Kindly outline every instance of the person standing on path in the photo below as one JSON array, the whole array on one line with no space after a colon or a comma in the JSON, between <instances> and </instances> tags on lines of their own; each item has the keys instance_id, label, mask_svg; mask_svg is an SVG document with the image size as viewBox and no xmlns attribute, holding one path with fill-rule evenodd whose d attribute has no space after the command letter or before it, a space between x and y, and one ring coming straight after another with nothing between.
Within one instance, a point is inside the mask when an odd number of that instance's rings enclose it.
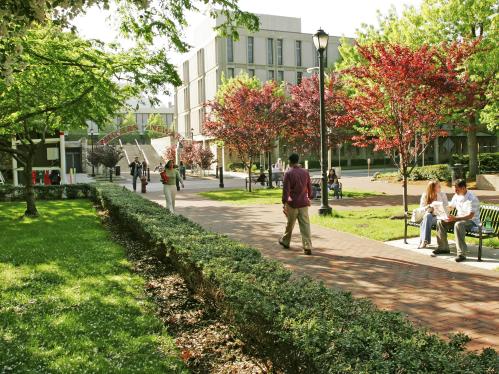
<instances>
[{"instance_id":1,"label":"person standing on path","mask_svg":"<svg viewBox=\"0 0 499 374\"><path fill-rule=\"evenodd\" d=\"M160 172L161 180L163 184L163 189L165 196L166 203L166 207L171 213L175 213L175 201L177 189L176 185L176 181L179 180L184 189L184 185L179 173L178 169L175 169L174 166L173 161L169 160L165 164L165 169Z\"/></svg>"},{"instance_id":2,"label":"person standing on path","mask_svg":"<svg viewBox=\"0 0 499 374\"><path fill-rule=\"evenodd\" d=\"M142 171L142 165L140 162L138 157L135 157L135 160L129 165L130 169L130 174L133 178L133 182L132 183L134 192L135 190L136 192L137 182L137 178L141 177Z\"/></svg>"},{"instance_id":3,"label":"person standing on path","mask_svg":"<svg viewBox=\"0 0 499 374\"><path fill-rule=\"evenodd\" d=\"M184 161L180 161L179 166L179 172L183 180L186 180L186 168L183 162Z\"/></svg>"},{"instance_id":4,"label":"person standing on path","mask_svg":"<svg viewBox=\"0 0 499 374\"><path fill-rule=\"evenodd\" d=\"M310 224L308 210L312 196L312 190L309 172L299 166L299 155L294 153L289 156L289 168L284 175L283 184L282 200L284 213L287 217L287 223L284 235L283 235L278 243L287 249L289 248L293 229L296 221L298 219L303 246L304 254L311 255L312 246L311 237Z\"/></svg>"}]
</instances>

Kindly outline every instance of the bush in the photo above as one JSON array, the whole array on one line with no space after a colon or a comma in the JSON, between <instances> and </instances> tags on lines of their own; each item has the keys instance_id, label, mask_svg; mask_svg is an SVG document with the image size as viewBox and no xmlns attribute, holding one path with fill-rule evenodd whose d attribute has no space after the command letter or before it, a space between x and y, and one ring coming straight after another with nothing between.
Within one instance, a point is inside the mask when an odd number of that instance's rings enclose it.
<instances>
[{"instance_id":1,"label":"bush","mask_svg":"<svg viewBox=\"0 0 499 374\"><path fill-rule=\"evenodd\" d=\"M438 164L436 165L432 165L419 167L415 167L409 177L409 180L432 180L447 181L451 180L451 170L447 164Z\"/></svg>"},{"instance_id":2,"label":"bush","mask_svg":"<svg viewBox=\"0 0 499 374\"><path fill-rule=\"evenodd\" d=\"M40 185L35 185L34 188L36 200L56 200L65 198L69 199L84 198L89 198L92 191L89 184L75 184L71 185L52 185L48 186ZM13 201L21 201L25 200L25 188L22 186L4 185L0 185L0 202Z\"/></svg>"},{"instance_id":3,"label":"bush","mask_svg":"<svg viewBox=\"0 0 499 374\"><path fill-rule=\"evenodd\" d=\"M200 293L216 307L229 324L263 355L268 355L274 363L289 373L416 373L424 372L447 373L466 373L493 372L499 364L497 353L489 348L479 354L462 352L465 339L462 334L448 342L413 325L399 313L380 311L368 300L355 298L349 293L327 288L322 284L308 278L296 278L278 262L263 258L260 252L221 235L205 231L202 227L181 216L173 215L160 206L120 187L110 184L96 185L95 198L109 213L111 219L123 229L157 249L159 256L173 263L186 280L190 288Z\"/></svg>"},{"instance_id":4,"label":"bush","mask_svg":"<svg viewBox=\"0 0 499 374\"><path fill-rule=\"evenodd\" d=\"M489 173L499 173L499 151L494 153L480 153L478 157L480 173L486 174ZM469 161L469 156L467 155L453 154L451 160L451 164L461 163L462 164L468 165Z\"/></svg>"}]
</instances>

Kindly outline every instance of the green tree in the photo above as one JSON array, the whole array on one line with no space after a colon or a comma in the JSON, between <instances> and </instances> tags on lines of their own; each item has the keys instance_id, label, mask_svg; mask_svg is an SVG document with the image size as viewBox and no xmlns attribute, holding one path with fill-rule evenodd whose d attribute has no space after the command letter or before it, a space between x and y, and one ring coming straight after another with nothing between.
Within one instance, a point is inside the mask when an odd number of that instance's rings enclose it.
<instances>
[{"instance_id":1,"label":"green tree","mask_svg":"<svg viewBox=\"0 0 499 374\"><path fill-rule=\"evenodd\" d=\"M104 49L105 46L78 38L75 34L61 31L58 27L50 25L29 30L15 42L22 47L22 51L11 75L6 79L0 79L0 151L14 156L24 169L26 184L26 215L36 216L37 212L31 178L33 163L33 157L38 148L44 144L46 138L73 127L86 127L86 121L91 120L97 123L106 123L124 104L127 98L137 96L147 88L154 92L161 90L164 83L172 79L170 72L159 69L148 69L149 66L159 66L165 57L135 46L133 55L126 51ZM17 139L22 144L16 149L11 148L11 138ZM126 76L126 82L119 79Z\"/></svg>"}]
</instances>

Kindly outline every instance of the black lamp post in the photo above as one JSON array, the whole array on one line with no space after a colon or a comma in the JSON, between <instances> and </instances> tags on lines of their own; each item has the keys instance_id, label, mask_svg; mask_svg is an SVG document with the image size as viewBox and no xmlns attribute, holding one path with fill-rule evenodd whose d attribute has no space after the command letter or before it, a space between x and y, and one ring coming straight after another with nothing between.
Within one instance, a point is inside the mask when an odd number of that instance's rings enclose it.
<instances>
[{"instance_id":1,"label":"black lamp post","mask_svg":"<svg viewBox=\"0 0 499 374\"><path fill-rule=\"evenodd\" d=\"M320 126L321 148L321 165L322 173L321 196L322 200L319 212L320 215L331 215L332 210L328 203L327 172L327 133L325 121L324 87L324 57L323 59L324 52L327 48L329 36L320 28L313 37L314 44L318 51L319 57L319 74L320 96Z\"/></svg>"},{"instance_id":2,"label":"black lamp post","mask_svg":"<svg viewBox=\"0 0 499 374\"><path fill-rule=\"evenodd\" d=\"M92 161L94 161L94 131L92 127L91 132L91 145L92 157ZM92 162L92 177L95 177L95 171L94 162Z\"/></svg>"}]
</instances>

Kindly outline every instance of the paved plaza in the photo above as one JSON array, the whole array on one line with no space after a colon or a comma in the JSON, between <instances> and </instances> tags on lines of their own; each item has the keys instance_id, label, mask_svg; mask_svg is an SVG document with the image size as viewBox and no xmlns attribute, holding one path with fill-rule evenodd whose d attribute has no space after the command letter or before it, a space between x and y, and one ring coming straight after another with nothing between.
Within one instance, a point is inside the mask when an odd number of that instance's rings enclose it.
<instances>
[{"instance_id":1,"label":"paved plaza","mask_svg":"<svg viewBox=\"0 0 499 374\"><path fill-rule=\"evenodd\" d=\"M226 234L233 238L258 248L265 256L278 260L297 273L306 274L323 281L329 286L350 291L356 296L369 298L381 308L402 312L415 322L445 336L462 331L474 339L467 347L474 349L489 346L499 349L499 271L468 266L409 250L405 250L380 242L318 226L312 225L314 251L311 257L302 254L298 229L295 231L291 249L285 251L276 243L284 227L285 221L280 204L268 205L237 206L227 203L209 200L200 196L199 191L216 189L219 183L214 180L194 178L188 178L185 189L177 194L177 212L200 224L207 229ZM371 183L367 177L344 177L342 183L350 189L361 189L373 191L384 191L386 195L352 200L332 201L334 209L344 209L396 205L401 203L400 188L397 184ZM161 187L154 174L146 197L165 206ZM497 191L479 191L480 199L498 203ZM417 202L423 186L409 186L410 202ZM227 188L244 186L242 179L229 178L225 182ZM318 207L315 203L310 214L316 214Z\"/></svg>"}]
</instances>

